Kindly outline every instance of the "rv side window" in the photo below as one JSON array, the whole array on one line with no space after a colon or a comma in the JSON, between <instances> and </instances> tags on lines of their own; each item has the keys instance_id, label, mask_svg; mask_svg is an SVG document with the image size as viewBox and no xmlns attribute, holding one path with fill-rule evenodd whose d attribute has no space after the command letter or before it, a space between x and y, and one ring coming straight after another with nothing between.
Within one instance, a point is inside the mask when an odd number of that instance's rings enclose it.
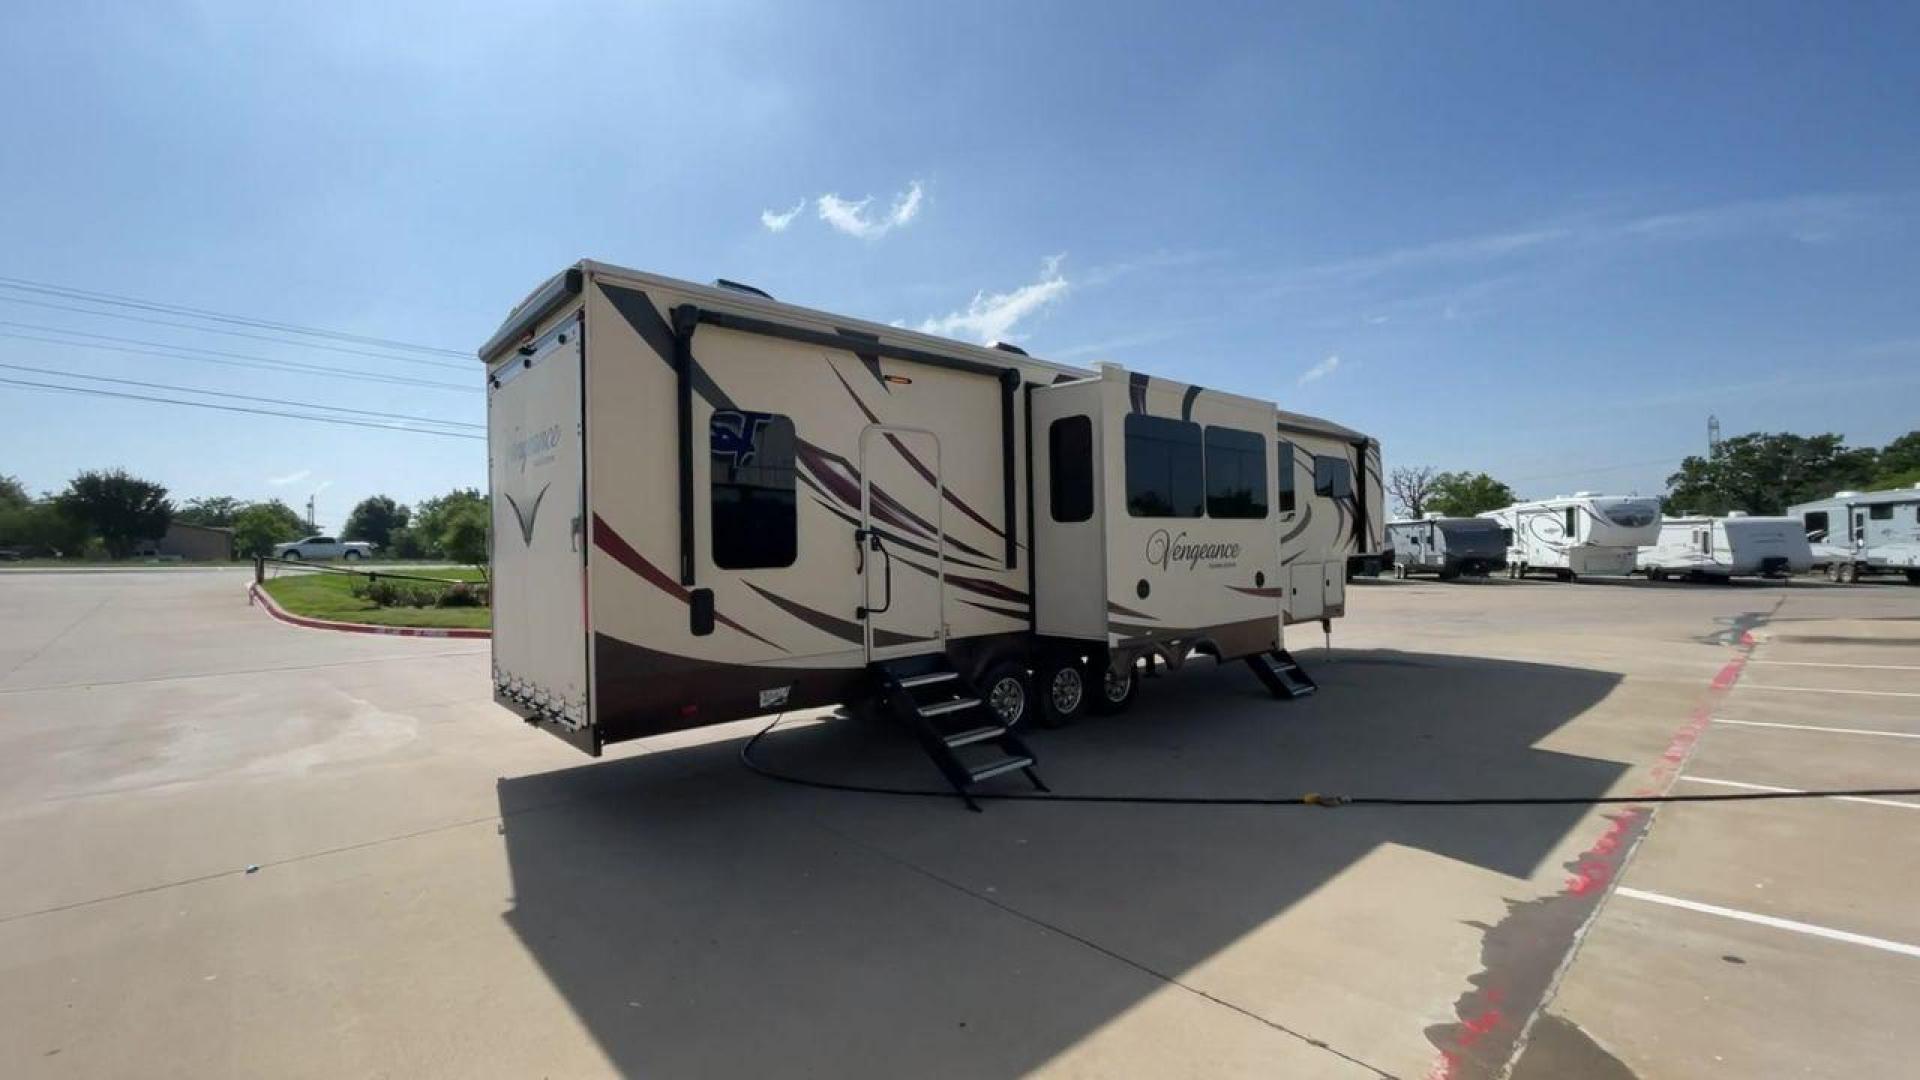
<instances>
[{"instance_id":1,"label":"rv side window","mask_svg":"<svg viewBox=\"0 0 1920 1080\"><path fill-rule=\"evenodd\" d=\"M777 568L793 565L797 555L797 506L795 490L795 428L789 417L772 413L735 410L716 410L710 424L711 551L714 564L723 569Z\"/></svg>"},{"instance_id":2,"label":"rv side window","mask_svg":"<svg viewBox=\"0 0 1920 1080\"><path fill-rule=\"evenodd\" d=\"M1128 513L1137 517L1201 517L1204 497L1201 428L1198 424L1131 412L1125 417L1124 430Z\"/></svg>"},{"instance_id":3,"label":"rv side window","mask_svg":"<svg viewBox=\"0 0 1920 1080\"><path fill-rule=\"evenodd\" d=\"M1282 514L1292 514L1296 509L1295 482L1296 464L1293 444L1287 441L1276 442L1278 452L1276 456L1278 475L1278 512Z\"/></svg>"},{"instance_id":4,"label":"rv side window","mask_svg":"<svg viewBox=\"0 0 1920 1080\"><path fill-rule=\"evenodd\" d=\"M1510 548L1514 542L1514 529L1510 527L1502 527L1500 531L1502 535L1504 545Z\"/></svg>"},{"instance_id":5,"label":"rv side window","mask_svg":"<svg viewBox=\"0 0 1920 1080\"><path fill-rule=\"evenodd\" d=\"M1564 538L1571 541L1577 538L1578 510L1574 507L1565 507L1564 512Z\"/></svg>"},{"instance_id":6,"label":"rv side window","mask_svg":"<svg viewBox=\"0 0 1920 1080\"><path fill-rule=\"evenodd\" d=\"M1088 521L1093 514L1094 491L1091 420L1086 416L1068 416L1053 420L1049 427L1050 505L1052 520L1063 523Z\"/></svg>"},{"instance_id":7,"label":"rv side window","mask_svg":"<svg viewBox=\"0 0 1920 1080\"><path fill-rule=\"evenodd\" d=\"M1314 456L1315 490L1317 495L1335 498L1344 498L1352 496L1352 481L1350 464L1344 459Z\"/></svg>"},{"instance_id":8,"label":"rv side window","mask_svg":"<svg viewBox=\"0 0 1920 1080\"><path fill-rule=\"evenodd\" d=\"M1231 519L1263 519L1267 514L1266 450L1264 437L1244 430L1208 426L1204 432L1205 450L1206 511L1209 517Z\"/></svg>"},{"instance_id":9,"label":"rv side window","mask_svg":"<svg viewBox=\"0 0 1920 1080\"><path fill-rule=\"evenodd\" d=\"M1890 504L1878 504L1869 507L1869 517L1873 520L1892 520L1894 506Z\"/></svg>"}]
</instances>

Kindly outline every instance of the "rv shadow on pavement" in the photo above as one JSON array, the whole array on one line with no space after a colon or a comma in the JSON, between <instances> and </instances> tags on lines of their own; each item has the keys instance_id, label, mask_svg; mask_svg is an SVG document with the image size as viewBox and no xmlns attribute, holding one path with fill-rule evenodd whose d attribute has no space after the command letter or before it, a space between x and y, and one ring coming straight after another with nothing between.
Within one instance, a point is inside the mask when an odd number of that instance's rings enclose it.
<instances>
[{"instance_id":1,"label":"rv shadow on pavement","mask_svg":"<svg viewBox=\"0 0 1920 1080\"><path fill-rule=\"evenodd\" d=\"M1533 874L1584 813L1578 806L1405 810L990 803L977 815L953 801L840 794L775 783L738 765L741 726L706 741L498 783L513 884L510 925L618 1070L626 1075L999 1076L1035 1070L1315 892L1384 844L1416 848L1519 879ZM1274 702L1243 667L1200 664L1146 686L1133 712L1034 736L1044 778L1059 792L1176 795L1601 795L1627 766L1540 749L1537 743L1608 695L1617 675L1567 667L1433 655L1313 651L1306 660L1322 691L1298 702ZM839 719L775 732L757 753L777 769L832 780L937 788L938 775L907 737L878 722ZM1319 955L1353 947L1372 963L1336 963L1330 992L1365 1001L1406 966L1459 961L1443 950L1383 962L1376 949L1322 939ZM1426 894L1384 901L1397 919L1421 919L1437 936L1472 916ZM1369 1022L1423 1031L1432 1015L1380 1016ZM1270 970L1274 986L1300 977L1285 961Z\"/></svg>"}]
</instances>

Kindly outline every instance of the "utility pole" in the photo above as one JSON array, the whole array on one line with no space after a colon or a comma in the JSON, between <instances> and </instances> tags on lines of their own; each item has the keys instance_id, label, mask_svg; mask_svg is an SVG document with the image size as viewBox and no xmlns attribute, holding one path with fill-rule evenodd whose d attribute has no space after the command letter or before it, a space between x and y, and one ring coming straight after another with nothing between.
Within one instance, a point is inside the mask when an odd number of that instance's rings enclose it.
<instances>
[{"instance_id":1,"label":"utility pole","mask_svg":"<svg viewBox=\"0 0 1920 1080\"><path fill-rule=\"evenodd\" d=\"M310 533L317 532L317 524L315 514L315 502L317 497L317 493L309 496L307 503L307 520L308 530Z\"/></svg>"},{"instance_id":2,"label":"utility pole","mask_svg":"<svg viewBox=\"0 0 1920 1080\"><path fill-rule=\"evenodd\" d=\"M1721 442L1721 428L1717 416L1710 415L1707 422L1708 445L1710 456L1718 450Z\"/></svg>"}]
</instances>

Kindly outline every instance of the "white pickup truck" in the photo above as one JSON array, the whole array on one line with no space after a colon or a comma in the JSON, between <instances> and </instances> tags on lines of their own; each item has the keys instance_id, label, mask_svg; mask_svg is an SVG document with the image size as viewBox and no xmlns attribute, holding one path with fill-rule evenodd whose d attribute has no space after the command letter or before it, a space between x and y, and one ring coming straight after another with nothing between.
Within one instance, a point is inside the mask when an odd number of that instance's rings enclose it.
<instances>
[{"instance_id":1,"label":"white pickup truck","mask_svg":"<svg viewBox=\"0 0 1920 1080\"><path fill-rule=\"evenodd\" d=\"M338 559L353 561L369 558L373 555L373 545L363 541L342 541L333 537L317 535L291 542L274 545L273 557L283 560L315 560Z\"/></svg>"}]
</instances>

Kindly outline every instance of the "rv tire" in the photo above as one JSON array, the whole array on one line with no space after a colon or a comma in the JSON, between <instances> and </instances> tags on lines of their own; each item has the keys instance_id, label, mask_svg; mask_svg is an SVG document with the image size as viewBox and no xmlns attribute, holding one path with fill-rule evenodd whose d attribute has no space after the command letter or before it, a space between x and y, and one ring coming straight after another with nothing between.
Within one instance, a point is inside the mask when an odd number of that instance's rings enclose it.
<instances>
[{"instance_id":1,"label":"rv tire","mask_svg":"<svg viewBox=\"0 0 1920 1080\"><path fill-rule=\"evenodd\" d=\"M1083 715L1087 708L1089 695L1085 667L1078 656L1064 655L1046 658L1040 666L1034 685L1040 700L1034 718L1044 727L1057 727L1069 724Z\"/></svg>"},{"instance_id":2,"label":"rv tire","mask_svg":"<svg viewBox=\"0 0 1920 1080\"><path fill-rule=\"evenodd\" d=\"M978 682L981 698L996 721L1008 728L1018 728L1030 720L1032 697L1028 672L1024 664L1011 660L1003 660L991 666Z\"/></svg>"},{"instance_id":3,"label":"rv tire","mask_svg":"<svg viewBox=\"0 0 1920 1080\"><path fill-rule=\"evenodd\" d=\"M1856 564L1850 562L1840 563L1838 581L1842 584L1854 584L1858 577L1858 570Z\"/></svg>"},{"instance_id":4,"label":"rv tire","mask_svg":"<svg viewBox=\"0 0 1920 1080\"><path fill-rule=\"evenodd\" d=\"M1125 665L1122 672L1115 672L1110 666L1105 669L1099 689L1092 697L1088 707L1096 714L1111 715L1126 711L1133 703L1137 695L1139 685L1138 660L1129 660Z\"/></svg>"},{"instance_id":5,"label":"rv tire","mask_svg":"<svg viewBox=\"0 0 1920 1080\"><path fill-rule=\"evenodd\" d=\"M1575 580L1577 575L1570 569L1562 569L1555 572L1556 579L1562 582L1571 582Z\"/></svg>"},{"instance_id":6,"label":"rv tire","mask_svg":"<svg viewBox=\"0 0 1920 1080\"><path fill-rule=\"evenodd\" d=\"M1907 569L1905 572L1905 579L1909 585L1920 585L1920 569Z\"/></svg>"}]
</instances>

